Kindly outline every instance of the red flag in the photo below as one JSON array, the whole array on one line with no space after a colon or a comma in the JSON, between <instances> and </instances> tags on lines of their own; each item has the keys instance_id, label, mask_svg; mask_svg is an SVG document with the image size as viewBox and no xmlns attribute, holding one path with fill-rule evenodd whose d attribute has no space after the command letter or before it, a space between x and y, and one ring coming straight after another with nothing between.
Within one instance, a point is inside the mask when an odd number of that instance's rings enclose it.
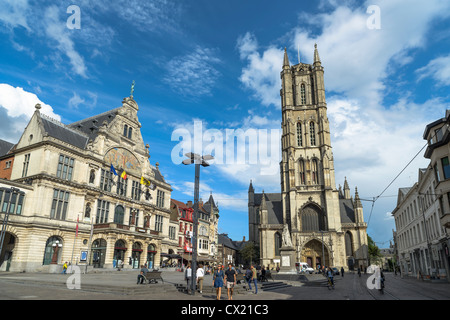
<instances>
[{"instance_id":1,"label":"red flag","mask_svg":"<svg viewBox=\"0 0 450 320\"><path fill-rule=\"evenodd\" d=\"M77 216L77 220L76 231L76 238L78 234L78 228L79 220L79 216Z\"/></svg>"}]
</instances>

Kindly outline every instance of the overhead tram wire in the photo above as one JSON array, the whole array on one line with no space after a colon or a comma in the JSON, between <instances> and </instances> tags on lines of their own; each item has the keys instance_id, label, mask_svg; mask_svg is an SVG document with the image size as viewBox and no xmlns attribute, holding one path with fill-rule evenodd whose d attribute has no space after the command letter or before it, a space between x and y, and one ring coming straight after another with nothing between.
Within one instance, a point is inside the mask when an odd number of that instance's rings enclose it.
<instances>
[{"instance_id":1,"label":"overhead tram wire","mask_svg":"<svg viewBox=\"0 0 450 320\"><path fill-rule=\"evenodd\" d=\"M368 228L370 226L369 225L373 211L373 210L375 203L384 193L406 169L428 145L428 140L427 142L417 153L408 163L400 172L377 197L374 197L373 200L363 200L366 201L372 201L372 206L367 225ZM444 126L437 130L436 130L431 138L431 140L433 140L435 136L436 138L438 132L442 130ZM446 124L449 124L450 118L446 122Z\"/></svg>"}]
</instances>

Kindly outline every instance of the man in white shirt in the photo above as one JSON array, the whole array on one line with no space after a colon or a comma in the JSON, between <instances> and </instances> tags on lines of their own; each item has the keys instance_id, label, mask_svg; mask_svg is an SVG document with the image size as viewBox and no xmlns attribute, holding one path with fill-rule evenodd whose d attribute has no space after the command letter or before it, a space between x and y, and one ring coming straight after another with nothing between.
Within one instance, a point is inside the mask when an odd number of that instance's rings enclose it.
<instances>
[{"instance_id":1,"label":"man in white shirt","mask_svg":"<svg viewBox=\"0 0 450 320\"><path fill-rule=\"evenodd\" d=\"M205 273L202 265L199 265L197 269L196 277L197 279L197 285L200 293L202 293L203 282L203 278Z\"/></svg>"}]
</instances>

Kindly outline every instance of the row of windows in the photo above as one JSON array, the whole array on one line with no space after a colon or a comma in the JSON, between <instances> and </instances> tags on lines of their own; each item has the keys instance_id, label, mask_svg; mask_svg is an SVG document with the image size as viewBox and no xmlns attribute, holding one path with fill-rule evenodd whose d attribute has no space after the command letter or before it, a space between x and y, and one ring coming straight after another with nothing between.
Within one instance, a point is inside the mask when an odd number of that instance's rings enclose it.
<instances>
[{"instance_id":1,"label":"row of windows","mask_svg":"<svg viewBox=\"0 0 450 320\"><path fill-rule=\"evenodd\" d=\"M112 192L114 186L116 187L115 191L118 195L126 197L128 188L128 179L124 179L119 176L117 182L114 181L114 174L108 170L101 169L100 188L103 191ZM56 173L57 177L64 180L71 181L73 177L75 159L61 154L59 157ZM140 182L132 180L131 198L134 200L140 200L143 193ZM31 154L26 154L24 158L22 174L22 177L27 177ZM158 191L157 207L164 207L164 199L165 193L162 191ZM95 176L95 170L92 170L89 182L94 184ZM146 200L150 200L151 198L150 192L147 190L144 194Z\"/></svg>"},{"instance_id":2,"label":"row of windows","mask_svg":"<svg viewBox=\"0 0 450 320\"><path fill-rule=\"evenodd\" d=\"M115 177L113 173L105 169L101 169L100 185L100 189L104 191L111 192L113 191L113 185L117 186L116 187L116 194L126 197L128 196L128 179L123 179L119 174L117 182L118 183L114 182ZM139 201L141 198L142 194L144 194L146 200L150 200L152 198L148 188L145 192L141 190L141 184L137 181L132 180L131 195L131 199ZM156 206L163 208L165 201L164 203L165 192L158 189L157 193L157 197Z\"/></svg>"},{"instance_id":3,"label":"row of windows","mask_svg":"<svg viewBox=\"0 0 450 320\"><path fill-rule=\"evenodd\" d=\"M434 212L425 222L423 221L412 226L400 234L398 236L399 249L404 249L438 237L442 235L443 233L442 227L439 222L438 215Z\"/></svg>"},{"instance_id":4,"label":"row of windows","mask_svg":"<svg viewBox=\"0 0 450 320\"><path fill-rule=\"evenodd\" d=\"M316 126L314 122L310 122L309 125L309 132L310 142L310 146L316 146ZM299 147L303 147L304 145L303 134L302 125L299 121L297 124L297 144Z\"/></svg>"},{"instance_id":5,"label":"row of windows","mask_svg":"<svg viewBox=\"0 0 450 320\"><path fill-rule=\"evenodd\" d=\"M17 193L16 192L12 193L10 189L0 188L0 212L3 213L7 213L20 215L22 212L23 203L25 194L23 192Z\"/></svg>"}]
</instances>

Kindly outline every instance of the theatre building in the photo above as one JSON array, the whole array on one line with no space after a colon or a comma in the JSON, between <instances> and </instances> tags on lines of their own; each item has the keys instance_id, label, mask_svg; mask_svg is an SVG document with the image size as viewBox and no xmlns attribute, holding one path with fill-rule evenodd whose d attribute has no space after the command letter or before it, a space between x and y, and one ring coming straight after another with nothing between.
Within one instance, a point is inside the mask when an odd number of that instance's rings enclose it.
<instances>
[{"instance_id":1,"label":"theatre building","mask_svg":"<svg viewBox=\"0 0 450 320\"><path fill-rule=\"evenodd\" d=\"M175 240L169 238L169 228L171 187L160 173L158 163L150 165L149 146L144 143L141 133L141 125L137 116L139 108L131 95L122 101L122 106L104 113L70 124L64 124L41 113L39 104L19 140L13 144L4 142L0 143L0 168L6 172L0 179L0 220L4 226L4 239L0 254L0 270L35 272L60 272L62 263L66 262L96 268L113 268L123 264L123 268L137 268L146 263L150 268L159 267L161 253L167 252Z\"/></svg>"}]
</instances>

